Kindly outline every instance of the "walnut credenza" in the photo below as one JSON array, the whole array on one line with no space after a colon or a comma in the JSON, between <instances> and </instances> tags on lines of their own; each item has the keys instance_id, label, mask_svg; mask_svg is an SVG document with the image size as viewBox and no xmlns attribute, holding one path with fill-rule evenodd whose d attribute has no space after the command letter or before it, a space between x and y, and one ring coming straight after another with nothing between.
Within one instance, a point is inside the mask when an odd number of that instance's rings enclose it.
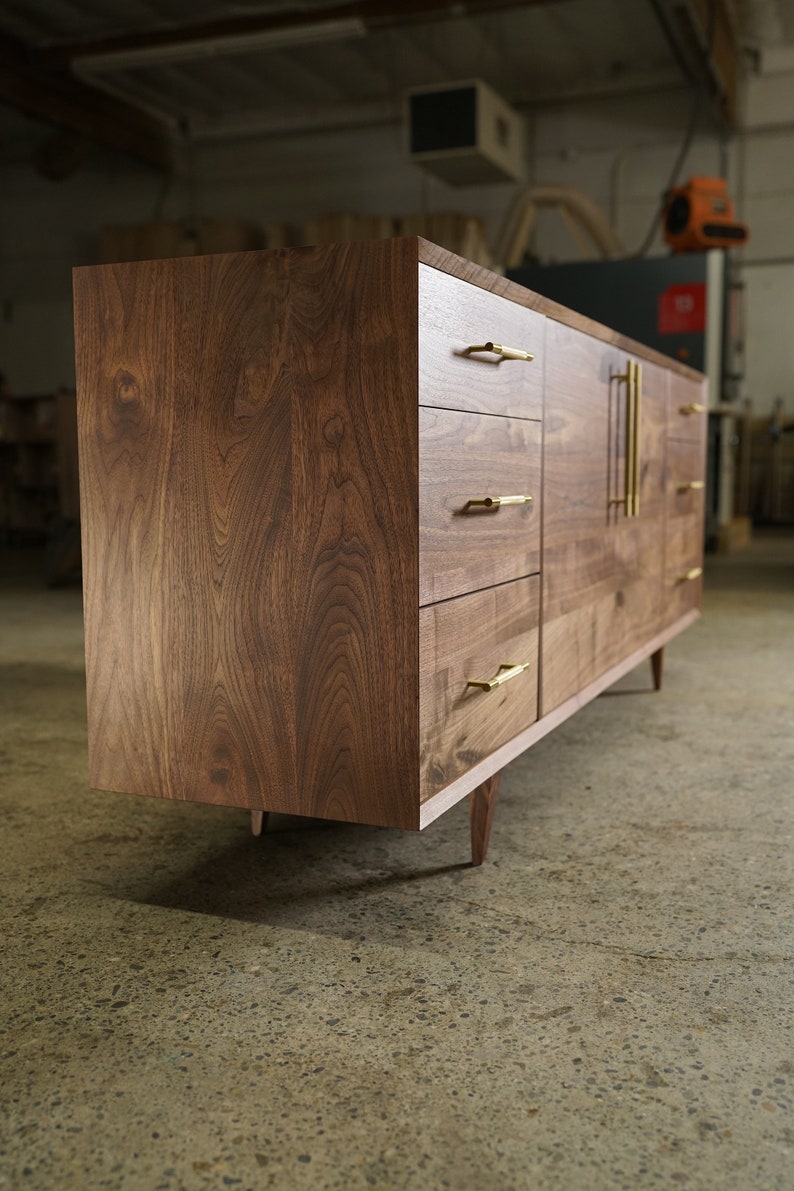
<instances>
[{"instance_id":1,"label":"walnut credenza","mask_svg":"<svg viewBox=\"0 0 794 1191\"><path fill-rule=\"evenodd\" d=\"M404 828L422 828L461 798L470 795L474 860L484 859L500 768L647 656L659 686L664 644L699 615L706 404L704 377L417 237L379 242L92 267L75 270L75 298L84 570L90 781L97 788L250 808L255 824L269 811Z\"/></svg>"}]
</instances>

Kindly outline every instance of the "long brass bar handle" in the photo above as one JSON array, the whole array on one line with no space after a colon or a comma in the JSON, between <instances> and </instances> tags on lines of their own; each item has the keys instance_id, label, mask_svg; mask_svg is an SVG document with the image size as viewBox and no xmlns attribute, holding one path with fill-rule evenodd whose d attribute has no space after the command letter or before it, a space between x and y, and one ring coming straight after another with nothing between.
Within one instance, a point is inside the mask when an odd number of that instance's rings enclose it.
<instances>
[{"instance_id":1,"label":"long brass bar handle","mask_svg":"<svg viewBox=\"0 0 794 1191\"><path fill-rule=\"evenodd\" d=\"M610 504L624 504L626 517L636 516L639 508L639 410L641 375L641 366L632 360L628 360L625 373L613 374L611 379L626 382L625 458L624 473L624 498L612 500Z\"/></svg>"},{"instance_id":2,"label":"long brass bar handle","mask_svg":"<svg viewBox=\"0 0 794 1191\"><path fill-rule=\"evenodd\" d=\"M703 571L702 567L694 567L681 574L679 577L679 582L683 582L692 581L698 578L702 575Z\"/></svg>"},{"instance_id":3,"label":"long brass bar handle","mask_svg":"<svg viewBox=\"0 0 794 1191\"><path fill-rule=\"evenodd\" d=\"M483 498L473 498L467 501L463 508L463 513L473 507L490 508L496 509L508 505L525 505L533 502L533 497L530 495L522 495L497 496L493 497L488 496Z\"/></svg>"},{"instance_id":4,"label":"long brass bar handle","mask_svg":"<svg viewBox=\"0 0 794 1191\"><path fill-rule=\"evenodd\" d=\"M678 412L685 416L696 414L701 414L706 412L706 407L699 403L689 403L679 407Z\"/></svg>"},{"instance_id":5,"label":"long brass bar handle","mask_svg":"<svg viewBox=\"0 0 794 1191\"><path fill-rule=\"evenodd\" d=\"M633 445L635 388L634 383L634 362L630 359L627 363L626 372L623 376L626 381L626 423L624 473L625 513L626 517L633 517L633 501L634 485L633 470L634 458Z\"/></svg>"},{"instance_id":6,"label":"long brass bar handle","mask_svg":"<svg viewBox=\"0 0 794 1191\"><path fill-rule=\"evenodd\" d=\"M688 491L695 491L705 489L705 481L701 480L693 480L695 481L684 482L678 486L678 491L681 493Z\"/></svg>"},{"instance_id":7,"label":"long brass bar handle","mask_svg":"<svg viewBox=\"0 0 794 1191\"><path fill-rule=\"evenodd\" d=\"M640 493L641 463L640 458L641 422L642 382L642 365L638 362L634 362L634 421L632 446L633 462L633 493L632 516L638 517L640 508Z\"/></svg>"},{"instance_id":8,"label":"long brass bar handle","mask_svg":"<svg viewBox=\"0 0 794 1191\"><path fill-rule=\"evenodd\" d=\"M496 677L489 680L467 680L466 684L467 688L472 687L489 691L498 687L518 676L529 668L530 663L513 664L505 663L500 664Z\"/></svg>"},{"instance_id":9,"label":"long brass bar handle","mask_svg":"<svg viewBox=\"0 0 794 1191\"><path fill-rule=\"evenodd\" d=\"M534 355L522 349L513 348L490 341L480 345L472 345L467 348L467 353L487 352L491 352L501 356L507 359L519 360L529 362L534 361Z\"/></svg>"}]
</instances>

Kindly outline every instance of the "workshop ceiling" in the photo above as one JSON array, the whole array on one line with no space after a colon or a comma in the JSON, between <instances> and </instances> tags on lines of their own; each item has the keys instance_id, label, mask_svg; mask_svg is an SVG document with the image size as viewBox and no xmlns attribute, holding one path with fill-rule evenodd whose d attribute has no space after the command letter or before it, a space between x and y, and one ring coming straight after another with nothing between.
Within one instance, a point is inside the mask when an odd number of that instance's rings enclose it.
<instances>
[{"instance_id":1,"label":"workshop ceiling","mask_svg":"<svg viewBox=\"0 0 794 1191\"><path fill-rule=\"evenodd\" d=\"M504 0L376 0L269 0L223 3L218 0L23 0L0 4L0 97L23 111L162 164L166 151L151 146L182 134L198 140L358 125L397 118L405 91L412 86L483 78L514 105L530 105L571 97L636 92L675 86L698 71L707 57L703 28L732 41L758 46L766 40L794 41L794 6L786 0L530 0L521 4Z\"/></svg>"}]
</instances>

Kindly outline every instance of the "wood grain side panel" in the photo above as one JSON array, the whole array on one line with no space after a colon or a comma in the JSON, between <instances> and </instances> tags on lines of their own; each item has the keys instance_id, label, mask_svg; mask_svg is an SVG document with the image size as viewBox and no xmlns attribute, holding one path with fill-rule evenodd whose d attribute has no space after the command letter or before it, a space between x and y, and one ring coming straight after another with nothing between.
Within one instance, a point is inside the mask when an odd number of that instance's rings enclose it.
<instances>
[{"instance_id":1,"label":"wood grain side panel","mask_svg":"<svg viewBox=\"0 0 794 1191\"><path fill-rule=\"evenodd\" d=\"M425 801L535 721L537 714L537 679L539 578L531 577L424 608L419 613L421 673L421 800ZM514 665L529 662L527 670L491 691L467 687L467 679L493 679L502 664Z\"/></svg>"},{"instance_id":2,"label":"wood grain side panel","mask_svg":"<svg viewBox=\"0 0 794 1191\"><path fill-rule=\"evenodd\" d=\"M297 757L300 814L400 827L418 827L418 532L417 273L415 241L397 241L308 250L290 255L290 358L294 386L292 498Z\"/></svg>"},{"instance_id":3,"label":"wood grain side panel","mask_svg":"<svg viewBox=\"0 0 794 1191\"><path fill-rule=\"evenodd\" d=\"M539 568L539 531L541 516L541 423L423 407L419 412L419 587L421 604L427 604L538 572ZM468 499L501 495L531 495L531 504L465 510Z\"/></svg>"},{"instance_id":4,"label":"wood grain side panel","mask_svg":"<svg viewBox=\"0 0 794 1191\"><path fill-rule=\"evenodd\" d=\"M294 790L294 703L289 649L290 613L286 582L290 544L289 502L290 400L284 361L285 280L277 258L259 259L252 255L77 269L75 295L83 534L90 777L96 787L250 807L273 807L273 790L289 804Z\"/></svg>"},{"instance_id":5,"label":"wood grain side panel","mask_svg":"<svg viewBox=\"0 0 794 1191\"><path fill-rule=\"evenodd\" d=\"M419 265L419 338L420 401L423 405L538 420L542 417L544 317L496 295L480 290L437 270ZM470 354L468 349L491 341L535 354L532 362L504 358L489 352Z\"/></svg>"}]
</instances>

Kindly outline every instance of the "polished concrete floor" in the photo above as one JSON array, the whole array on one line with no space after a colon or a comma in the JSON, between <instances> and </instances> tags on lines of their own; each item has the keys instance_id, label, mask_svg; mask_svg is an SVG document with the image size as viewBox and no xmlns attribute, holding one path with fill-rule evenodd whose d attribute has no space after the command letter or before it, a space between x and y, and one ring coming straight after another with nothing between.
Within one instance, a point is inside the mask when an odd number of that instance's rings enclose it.
<instances>
[{"instance_id":1,"label":"polished concrete floor","mask_svg":"<svg viewBox=\"0 0 794 1191\"><path fill-rule=\"evenodd\" d=\"M645 665L506 770L487 864L469 868L465 803L420 835L280 820L258 841L240 812L92 792L87 785L79 591L43 591L33 570L8 567L0 599L0 804L3 814L0 1187L14 1189L386 1188L437 1189L789 1188L794 1185L792 1040L794 700L794 537L776 534L758 537L749 551L710 561L704 618L669 648L664 690L653 695Z\"/></svg>"}]
</instances>

